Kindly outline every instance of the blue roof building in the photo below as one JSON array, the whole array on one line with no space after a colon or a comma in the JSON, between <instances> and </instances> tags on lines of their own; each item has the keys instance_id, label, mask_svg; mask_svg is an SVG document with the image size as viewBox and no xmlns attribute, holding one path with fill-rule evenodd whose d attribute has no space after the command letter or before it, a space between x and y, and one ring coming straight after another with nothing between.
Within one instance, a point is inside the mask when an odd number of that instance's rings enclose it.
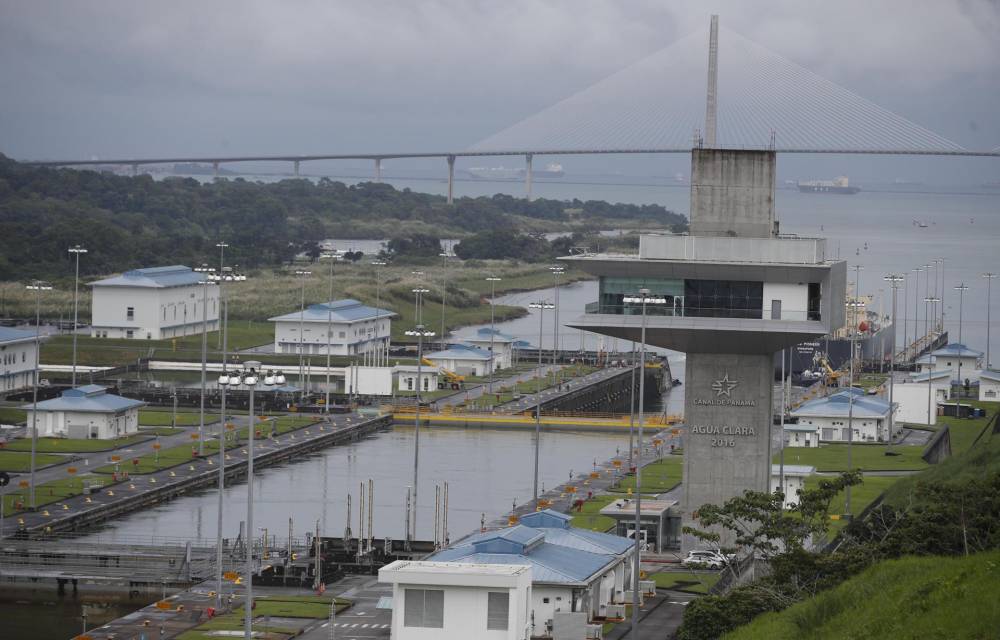
<instances>
[{"instance_id":1,"label":"blue roof building","mask_svg":"<svg viewBox=\"0 0 1000 640\"><path fill-rule=\"evenodd\" d=\"M388 361L388 351L391 329L391 318L398 315L391 311L366 305L356 299L342 299L307 306L304 311L300 310L268 319L275 324L275 353L327 354L328 348L331 355L363 355L371 366L385 366Z\"/></svg>"},{"instance_id":2,"label":"blue roof building","mask_svg":"<svg viewBox=\"0 0 1000 640\"><path fill-rule=\"evenodd\" d=\"M107 393L107 387L90 384L66 390L59 397L37 403L37 428L40 437L61 437L77 439L111 439L121 437L138 431L138 410L147 403ZM36 419L33 404L28 404L20 407L28 411L28 425L34 424Z\"/></svg>"},{"instance_id":3,"label":"blue roof building","mask_svg":"<svg viewBox=\"0 0 1000 640\"><path fill-rule=\"evenodd\" d=\"M494 354L495 369L504 369L513 366L513 351L517 338L486 327L478 330L474 336L466 339L469 344Z\"/></svg>"},{"instance_id":4,"label":"blue roof building","mask_svg":"<svg viewBox=\"0 0 1000 640\"><path fill-rule=\"evenodd\" d=\"M863 390L853 388L843 390L826 397L807 402L789 413L794 418L798 418L800 426L815 426L822 441L879 441L887 437L882 428L887 429L889 417L892 410L889 402L878 396L866 394ZM853 429L853 435L849 439L848 427Z\"/></svg>"},{"instance_id":5,"label":"blue roof building","mask_svg":"<svg viewBox=\"0 0 1000 640\"><path fill-rule=\"evenodd\" d=\"M491 360L495 369L499 367L499 358L494 358L489 350L470 345L454 344L443 350L425 354L426 359L447 370L460 374L481 376L489 374Z\"/></svg>"},{"instance_id":6,"label":"blue roof building","mask_svg":"<svg viewBox=\"0 0 1000 640\"><path fill-rule=\"evenodd\" d=\"M25 330L4 327L0 327L0 392L10 392L28 388L34 383L36 356L35 342L36 334L35 329Z\"/></svg>"},{"instance_id":7,"label":"blue roof building","mask_svg":"<svg viewBox=\"0 0 1000 640\"><path fill-rule=\"evenodd\" d=\"M218 329L220 312L218 289L205 275L183 265L132 269L116 276L89 283L93 292L91 337L156 340L180 337Z\"/></svg>"},{"instance_id":8,"label":"blue roof building","mask_svg":"<svg viewBox=\"0 0 1000 640\"><path fill-rule=\"evenodd\" d=\"M608 605L623 602L625 590L629 589L634 541L604 533L570 527L571 517L550 509L524 515L520 523L510 528L473 534L430 556L428 561L463 563L483 565L526 565L531 567L533 596L532 601L537 623L550 620L555 612L588 612L591 617L608 615Z\"/></svg>"}]
</instances>

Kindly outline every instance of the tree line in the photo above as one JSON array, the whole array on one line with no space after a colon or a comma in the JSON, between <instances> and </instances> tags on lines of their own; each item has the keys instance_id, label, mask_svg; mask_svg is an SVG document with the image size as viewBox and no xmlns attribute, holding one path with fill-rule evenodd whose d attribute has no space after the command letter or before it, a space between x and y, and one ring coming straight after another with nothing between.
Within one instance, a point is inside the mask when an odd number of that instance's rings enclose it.
<instances>
[{"instance_id":1,"label":"tree line","mask_svg":"<svg viewBox=\"0 0 1000 640\"><path fill-rule=\"evenodd\" d=\"M563 222L584 219L613 225L616 220L648 220L658 226L685 225L685 217L655 205L611 204L599 201L527 200L506 195L458 199L449 207L443 197L371 182L350 185L324 178L319 180L289 179L274 183L251 182L240 178L203 183L191 178L154 179L147 175L131 177L106 172L28 166L0 156L0 233L5 245L0 255L0 279L52 278L66 274L71 260L65 249L79 243L90 250L80 269L86 274L105 274L142 266L213 263L219 259L215 244L222 238L228 243L227 262L249 268L281 265L302 252L315 252L315 242L324 238L396 237L403 244L417 234L463 237L480 232L496 232L519 238L527 220ZM410 245L429 250L421 240Z\"/></svg>"}]
</instances>

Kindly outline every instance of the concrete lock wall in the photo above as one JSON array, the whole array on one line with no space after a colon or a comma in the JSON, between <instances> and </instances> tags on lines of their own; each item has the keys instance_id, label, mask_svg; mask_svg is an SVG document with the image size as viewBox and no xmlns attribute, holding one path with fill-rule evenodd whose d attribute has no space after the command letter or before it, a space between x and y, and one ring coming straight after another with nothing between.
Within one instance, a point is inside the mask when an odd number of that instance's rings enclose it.
<instances>
[{"instance_id":1,"label":"concrete lock wall","mask_svg":"<svg viewBox=\"0 0 1000 640\"><path fill-rule=\"evenodd\" d=\"M692 149L690 236L703 236L771 237L774 227L775 152L770 151L725 150L718 149Z\"/></svg>"},{"instance_id":2,"label":"concrete lock wall","mask_svg":"<svg viewBox=\"0 0 1000 640\"><path fill-rule=\"evenodd\" d=\"M770 483L771 451L773 356L769 354L747 355L688 353L686 362L685 413L688 430L685 443L682 521L683 526L699 526L693 519L697 508L707 503L720 504L746 490L767 491ZM682 552L705 545L692 536L682 534ZM733 541L724 535L719 544L728 545Z\"/></svg>"}]
</instances>

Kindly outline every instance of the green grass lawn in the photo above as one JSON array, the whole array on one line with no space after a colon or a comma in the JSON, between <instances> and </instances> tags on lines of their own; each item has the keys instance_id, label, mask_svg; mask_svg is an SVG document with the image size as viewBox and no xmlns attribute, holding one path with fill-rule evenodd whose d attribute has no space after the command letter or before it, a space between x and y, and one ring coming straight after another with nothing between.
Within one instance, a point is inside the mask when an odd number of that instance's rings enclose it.
<instances>
[{"instance_id":1,"label":"green grass lawn","mask_svg":"<svg viewBox=\"0 0 1000 640\"><path fill-rule=\"evenodd\" d=\"M987 416L983 418L968 419L943 416L938 416L936 428L939 428L944 425L948 425L953 455L969 449L976 438L990 422L998 409L998 402L980 402L976 400L968 400L962 399L962 404L970 404L979 408L987 409Z\"/></svg>"},{"instance_id":2,"label":"green grass lawn","mask_svg":"<svg viewBox=\"0 0 1000 640\"><path fill-rule=\"evenodd\" d=\"M5 424L18 424L26 422L27 412L24 410L12 407L0 407L0 423Z\"/></svg>"},{"instance_id":3,"label":"green grass lawn","mask_svg":"<svg viewBox=\"0 0 1000 640\"><path fill-rule=\"evenodd\" d=\"M139 424L142 426L169 426L173 424L174 414L170 411L148 410L141 410L139 413ZM176 422L177 426L198 426L200 422L200 413L187 412L183 413L178 412L176 416ZM217 414L205 413L205 424L210 424L218 421L221 417Z\"/></svg>"},{"instance_id":4,"label":"green grass lawn","mask_svg":"<svg viewBox=\"0 0 1000 640\"><path fill-rule=\"evenodd\" d=\"M601 532L608 532L615 524L614 519L598 514L601 509L620 497L613 495L598 495L588 500L585 500L582 511L578 513L575 509L569 514L573 516L571 521L571 525L578 528L588 529Z\"/></svg>"},{"instance_id":5,"label":"green grass lawn","mask_svg":"<svg viewBox=\"0 0 1000 640\"><path fill-rule=\"evenodd\" d=\"M81 494L85 484L107 484L107 478L90 474L75 475L41 484L36 488L36 505L40 508L73 496ZM3 496L5 514L11 515L15 514L15 503L21 500L26 506L29 502L28 489L24 489L19 492L9 493Z\"/></svg>"},{"instance_id":6,"label":"green grass lawn","mask_svg":"<svg viewBox=\"0 0 1000 640\"><path fill-rule=\"evenodd\" d=\"M852 467L864 470L919 470L929 466L920 458L924 448L920 446L894 446L891 450L901 455L893 456L885 456L886 445L854 444L851 447ZM816 448L794 447L785 447L784 458L786 464L815 466L817 471L847 471L847 444L823 444ZM772 462L778 464L780 454L775 454Z\"/></svg>"},{"instance_id":7,"label":"green grass lawn","mask_svg":"<svg viewBox=\"0 0 1000 640\"><path fill-rule=\"evenodd\" d=\"M682 481L683 457L679 455L670 455L659 461L650 464L643 467L641 477L643 492L656 493L663 493L677 486ZM632 474L623 479L616 491L624 492L635 487L635 478Z\"/></svg>"},{"instance_id":8,"label":"green grass lawn","mask_svg":"<svg viewBox=\"0 0 1000 640\"><path fill-rule=\"evenodd\" d=\"M909 557L881 562L835 587L777 613L766 613L725 636L726 640L828 640L851 638L936 638L954 640L975 640L996 637L1000 624L1000 609L997 605L998 567L1000 563L1000 550L963 557Z\"/></svg>"},{"instance_id":9,"label":"green grass lawn","mask_svg":"<svg viewBox=\"0 0 1000 640\"><path fill-rule=\"evenodd\" d=\"M284 634L280 636L268 636L273 640L279 637L288 637L297 633L296 629L260 619L266 616L290 618L302 618L316 620L326 620L329 616L332 599L325 596L281 596L255 597L254 619L253 632L263 634L266 629L269 634ZM214 631L239 631L243 629L244 612L241 604L230 613L218 616L178 636L178 640L217 640L220 636L210 634ZM341 612L350 606L350 601L337 599L337 613Z\"/></svg>"},{"instance_id":10,"label":"green grass lawn","mask_svg":"<svg viewBox=\"0 0 1000 640\"><path fill-rule=\"evenodd\" d=\"M658 588L670 589L699 594L707 594L710 588L716 584L722 576L722 572L696 571L692 570L679 572L661 572L650 575Z\"/></svg>"},{"instance_id":11,"label":"green grass lawn","mask_svg":"<svg viewBox=\"0 0 1000 640\"><path fill-rule=\"evenodd\" d=\"M30 452L12 451L0 451L0 470L5 471L22 472L26 472L30 470ZM36 463L36 469L53 464L65 461L64 457L59 455L36 453L35 459Z\"/></svg>"},{"instance_id":12,"label":"green grass lawn","mask_svg":"<svg viewBox=\"0 0 1000 640\"><path fill-rule=\"evenodd\" d=\"M185 432L186 430L182 428L164 427L146 427L140 426L140 433L148 435L170 436Z\"/></svg>"},{"instance_id":13,"label":"green grass lawn","mask_svg":"<svg viewBox=\"0 0 1000 640\"><path fill-rule=\"evenodd\" d=\"M128 436L110 440L88 439L50 438L38 438L36 442L36 451L47 453L85 453L111 450L131 445L147 439L151 436L144 434L133 434ZM6 449L12 451L31 451L31 439L23 438L7 444Z\"/></svg>"},{"instance_id":14,"label":"green grass lawn","mask_svg":"<svg viewBox=\"0 0 1000 640\"><path fill-rule=\"evenodd\" d=\"M856 517L870 504L902 478L898 476L865 476L862 484L851 487L851 514ZM846 510L846 491L841 491L830 501L830 514L844 514ZM830 521L830 534L831 538L850 523L848 519L839 519ZM813 489L817 487L818 483L822 478L817 476L811 476L806 481L806 489Z\"/></svg>"}]
</instances>

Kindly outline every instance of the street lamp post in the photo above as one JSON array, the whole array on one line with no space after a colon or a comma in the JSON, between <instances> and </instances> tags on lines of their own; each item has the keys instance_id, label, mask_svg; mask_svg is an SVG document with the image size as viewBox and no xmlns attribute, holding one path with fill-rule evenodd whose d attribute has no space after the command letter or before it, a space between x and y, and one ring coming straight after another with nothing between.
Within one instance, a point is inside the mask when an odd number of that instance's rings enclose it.
<instances>
[{"instance_id":1,"label":"street lamp post","mask_svg":"<svg viewBox=\"0 0 1000 640\"><path fill-rule=\"evenodd\" d=\"M446 337L445 315L446 313L447 276L447 269L448 259L450 256L447 252L443 252L438 255L443 258L442 275L441 308L441 330L440 337L443 344Z\"/></svg>"},{"instance_id":2,"label":"street lamp post","mask_svg":"<svg viewBox=\"0 0 1000 640\"><path fill-rule=\"evenodd\" d=\"M905 273L900 276L903 280L904 299L903 310L904 319L903 320L904 335L903 350L904 361L908 359L908 350L909 346L908 337L908 324L905 318L905 315L908 310L908 281ZM895 334L895 327L894 329L894 336Z\"/></svg>"},{"instance_id":3,"label":"street lamp post","mask_svg":"<svg viewBox=\"0 0 1000 640\"><path fill-rule=\"evenodd\" d=\"M304 403L305 387L304 343L304 310L305 286L307 278L312 275L312 271L302 270L296 270L293 274L301 280L300 295L299 349L299 373L300 395L300 403Z\"/></svg>"},{"instance_id":4,"label":"street lamp post","mask_svg":"<svg viewBox=\"0 0 1000 640\"><path fill-rule=\"evenodd\" d=\"M326 332L327 341L326 348L326 374L324 404L324 413L329 415L330 392L332 333L332 308L334 289L334 264L336 260L336 253L329 253L328 258L330 262L329 279L329 289L327 307L328 312Z\"/></svg>"},{"instance_id":5,"label":"street lamp post","mask_svg":"<svg viewBox=\"0 0 1000 640\"><path fill-rule=\"evenodd\" d=\"M960 299L959 314L959 338L958 343L960 347L964 349L962 339L963 317L963 311L964 293L970 289L963 282L953 288L959 292ZM960 352L958 359L958 367L957 371L959 390L956 394L955 412L955 417L959 418L959 407L962 385L963 387L962 374L962 358Z\"/></svg>"},{"instance_id":6,"label":"street lamp post","mask_svg":"<svg viewBox=\"0 0 1000 640\"><path fill-rule=\"evenodd\" d=\"M635 409L636 361L636 345L633 339L632 344L630 363L631 367L630 382L630 390L629 399L630 403L629 410L629 442L628 465L630 472L633 467L633 452L635 447L634 436Z\"/></svg>"},{"instance_id":7,"label":"street lamp post","mask_svg":"<svg viewBox=\"0 0 1000 640\"><path fill-rule=\"evenodd\" d=\"M894 416L895 412L894 399L895 356L896 352L897 291L900 287L900 283L904 281L903 275L891 274L883 278L889 283L892 290L892 315L893 337L893 346L890 356L889 398L890 412L888 426L887 449L891 450L892 441L894 434Z\"/></svg>"},{"instance_id":8,"label":"street lamp post","mask_svg":"<svg viewBox=\"0 0 1000 640\"><path fill-rule=\"evenodd\" d=\"M260 362L246 361L244 370L229 376L222 376L219 380L220 385L237 386L246 385L249 390L249 410L247 464L247 512L246 545L247 549L244 580L245 580L246 595L244 605L244 633L246 640L252 640L253 599L252 590L253 568L253 553L252 534L254 530L253 519L253 485L254 463L254 445L256 426L256 419L254 411L254 393L259 381ZM268 371L263 380L266 387L285 384L284 373Z\"/></svg>"},{"instance_id":9,"label":"street lamp post","mask_svg":"<svg viewBox=\"0 0 1000 640\"><path fill-rule=\"evenodd\" d=\"M76 388L77 360L77 341L78 319L78 294L79 272L79 263L81 254L87 253L87 250L79 245L67 249L69 253L74 254L75 260L74 300L73 339L73 348L72 369L71 388Z\"/></svg>"},{"instance_id":10,"label":"street lamp post","mask_svg":"<svg viewBox=\"0 0 1000 640\"><path fill-rule=\"evenodd\" d=\"M490 375L488 391L491 395L494 391L495 348L495 290L496 282L503 280L499 277L491 276L486 278L486 281L490 282L491 290L490 304L491 318L490 341Z\"/></svg>"},{"instance_id":11,"label":"street lamp post","mask_svg":"<svg viewBox=\"0 0 1000 640\"><path fill-rule=\"evenodd\" d=\"M931 426L933 388L932 383L934 368L935 357L930 352L927 354L928 376L928 413L927 422L928 426ZM940 299L936 298L935 297L934 302L940 302ZM926 302L930 302L932 300L927 298ZM950 373L949 375L949 389L950 387Z\"/></svg>"},{"instance_id":12,"label":"street lamp post","mask_svg":"<svg viewBox=\"0 0 1000 640\"><path fill-rule=\"evenodd\" d=\"M930 286L930 274L931 264L926 264L922 266L927 273L925 280L925 298L929 300L932 296ZM929 304L925 304L924 317L924 335L928 337L929 331ZM935 277L935 288L937 282L936 275Z\"/></svg>"},{"instance_id":13,"label":"street lamp post","mask_svg":"<svg viewBox=\"0 0 1000 640\"><path fill-rule=\"evenodd\" d=\"M856 274L855 285L855 299L852 304L855 310L854 317L854 324L851 328L850 345L851 352L850 357L848 398L849 402L847 452L847 467L849 472L853 467L852 456L853 430L854 382L856 347L856 338L860 326L857 319L857 311L859 307L864 308L864 303L861 299L860 273L864 268L858 263L855 267ZM851 487L847 486L845 492L845 513L850 517L851 511Z\"/></svg>"},{"instance_id":14,"label":"street lamp post","mask_svg":"<svg viewBox=\"0 0 1000 640\"><path fill-rule=\"evenodd\" d=\"M412 525L409 532L411 541L416 535L418 502L417 497L419 462L419 441L422 375L422 353L423 337L434 337L434 332L426 331L423 325L418 324L413 330L405 331L405 335L418 338L416 394L416 402L414 444L413 494ZM425 289L413 289L419 301L420 295L428 290Z\"/></svg>"},{"instance_id":15,"label":"street lamp post","mask_svg":"<svg viewBox=\"0 0 1000 640\"><path fill-rule=\"evenodd\" d=\"M229 247L230 245L224 241L220 241L215 246L220 249L220 263L217 281L221 282L221 277L223 276L224 266L225 265L224 256L225 249ZM224 327L219 333L217 337L217 348L222 349L225 330ZM220 306L222 303L222 290L220 286Z\"/></svg>"},{"instance_id":16,"label":"street lamp post","mask_svg":"<svg viewBox=\"0 0 1000 640\"><path fill-rule=\"evenodd\" d=\"M560 347L559 334L559 277L565 272L565 268L557 265L549 267L554 279L554 285L553 289L554 293L553 336L553 352L552 363L554 376L558 376L556 369L557 358Z\"/></svg>"},{"instance_id":17,"label":"street lamp post","mask_svg":"<svg viewBox=\"0 0 1000 640\"><path fill-rule=\"evenodd\" d=\"M991 329L991 280L997 277L997 273L987 272L982 274L982 277L987 280L987 324L986 328L987 334L986 365L984 368L989 369L991 365L990 339Z\"/></svg>"},{"instance_id":18,"label":"street lamp post","mask_svg":"<svg viewBox=\"0 0 1000 640\"><path fill-rule=\"evenodd\" d=\"M542 356L543 322L544 309L554 309L555 305L543 300L528 304L529 308L538 309L539 315L538 370L536 374L536 398L534 452L533 495L533 501L537 510L538 502L539 476L540 424L540 417L542 401L541 394Z\"/></svg>"},{"instance_id":19,"label":"street lamp post","mask_svg":"<svg viewBox=\"0 0 1000 640\"><path fill-rule=\"evenodd\" d=\"M202 273L202 279L198 284L202 286L203 291L202 310L203 322L201 358L201 381L200 404L198 438L198 452L200 456L204 454L205 397L207 392L206 378L207 374L207 318L208 296L208 286L214 283L214 270L205 265L195 270Z\"/></svg>"},{"instance_id":20,"label":"street lamp post","mask_svg":"<svg viewBox=\"0 0 1000 640\"><path fill-rule=\"evenodd\" d=\"M386 266L386 261L376 260L371 263L375 270L376 288L376 309L381 310L381 274L380 267ZM379 340L380 348L379 366L388 366L388 356L387 345L383 345L382 341ZM380 324L379 322L380 318L379 311L376 311L376 337L378 337Z\"/></svg>"},{"instance_id":21,"label":"street lamp post","mask_svg":"<svg viewBox=\"0 0 1000 640\"><path fill-rule=\"evenodd\" d=\"M36 299L36 323L34 377L32 407L31 443L30 460L30 475L29 480L30 484L29 505L32 510L36 509L35 488L36 454L37 446L37 409L40 366L40 297L42 291L52 291L52 285L42 281L35 281L31 284L26 286L26 289L34 291Z\"/></svg>"},{"instance_id":22,"label":"street lamp post","mask_svg":"<svg viewBox=\"0 0 1000 640\"><path fill-rule=\"evenodd\" d=\"M642 492L641 481L643 442L644 408L645 354L646 320L646 310L648 304L666 304L666 298L658 296L651 298L649 288L640 288L638 296L625 296L622 301L629 304L641 304L640 362L639 367L639 402L636 463L635 464L635 522L634 526L635 552L633 575L632 630L631 635L633 640L638 640L639 636L638 624L639 608L639 580L641 568L641 496Z\"/></svg>"},{"instance_id":23,"label":"street lamp post","mask_svg":"<svg viewBox=\"0 0 1000 640\"><path fill-rule=\"evenodd\" d=\"M915 274L914 317L914 359L918 357L920 340L918 338L918 332L919 302L921 299L919 288L919 282L920 274L924 269L920 267L912 269Z\"/></svg>"},{"instance_id":24,"label":"street lamp post","mask_svg":"<svg viewBox=\"0 0 1000 640\"><path fill-rule=\"evenodd\" d=\"M944 278L944 267L945 259L940 257L941 268L939 269L941 277L941 289L940 300L939 300L941 312L940 317L940 323L941 331L943 334L944 328L945 308L944 297L945 293Z\"/></svg>"},{"instance_id":25,"label":"street lamp post","mask_svg":"<svg viewBox=\"0 0 1000 640\"><path fill-rule=\"evenodd\" d=\"M422 310L420 296L417 296L415 300L415 307L414 324L422 324ZM419 270L415 270L410 273L419 280L423 280L424 272ZM419 287L421 293L429 292L429 290L422 287ZM416 287L412 292L417 293Z\"/></svg>"}]
</instances>

